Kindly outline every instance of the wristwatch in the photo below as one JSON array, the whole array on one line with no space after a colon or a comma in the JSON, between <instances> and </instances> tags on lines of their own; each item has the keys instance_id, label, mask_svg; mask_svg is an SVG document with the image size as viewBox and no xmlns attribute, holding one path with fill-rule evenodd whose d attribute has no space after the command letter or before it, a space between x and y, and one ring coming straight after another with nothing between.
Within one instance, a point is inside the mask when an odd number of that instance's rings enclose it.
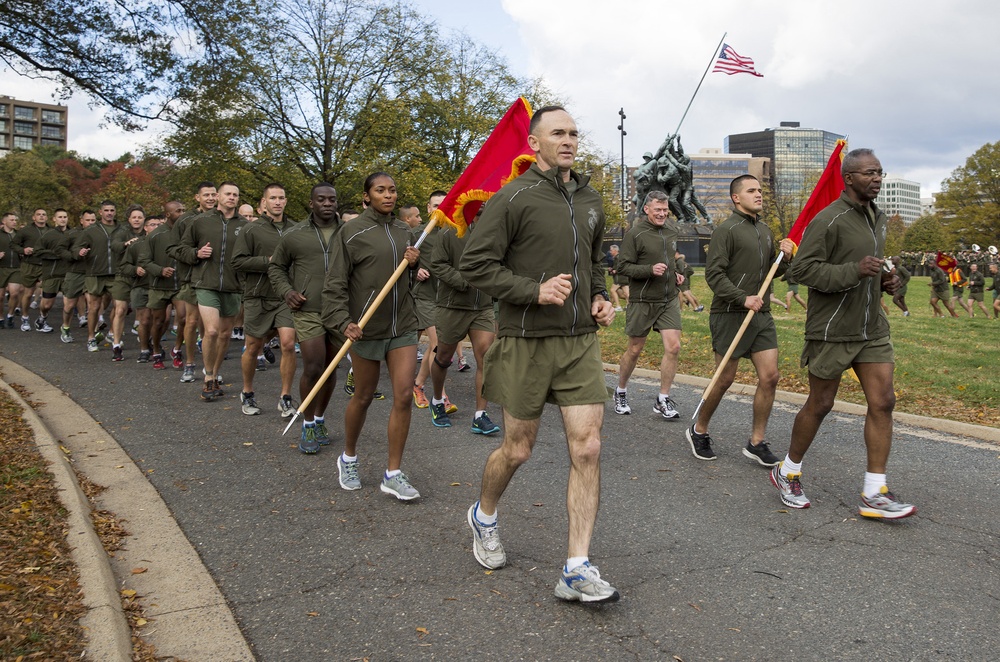
<instances>
[{"instance_id":1,"label":"wristwatch","mask_svg":"<svg viewBox=\"0 0 1000 662\"><path fill-rule=\"evenodd\" d=\"M607 290L605 289L600 291L597 294L604 297L606 301L610 301L610 296Z\"/></svg>"}]
</instances>

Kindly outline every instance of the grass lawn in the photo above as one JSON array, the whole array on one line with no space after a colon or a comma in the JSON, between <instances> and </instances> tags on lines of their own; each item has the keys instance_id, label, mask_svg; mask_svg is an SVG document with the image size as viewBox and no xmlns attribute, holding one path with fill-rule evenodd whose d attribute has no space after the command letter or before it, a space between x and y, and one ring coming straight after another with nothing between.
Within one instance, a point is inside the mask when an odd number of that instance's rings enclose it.
<instances>
[{"instance_id":1,"label":"grass lawn","mask_svg":"<svg viewBox=\"0 0 1000 662\"><path fill-rule=\"evenodd\" d=\"M1000 381L997 377L997 367L1000 363L1000 320L986 319L976 307L977 316L972 320L956 305L962 317L933 318L929 302L929 277L915 277L910 281L906 300L912 314L905 319L887 295L884 299L890 307L889 322L896 356L895 383L898 411L996 427L1000 427ZM706 307L704 313L683 310L683 331L678 373L710 378L715 369L708 322L712 294L705 282L702 270L697 270L692 284L695 295ZM805 310L793 301L791 311L772 304L779 342L779 365L782 375L778 389L802 393L808 392L808 376L798 363L804 342ZM626 344L625 315L620 313L611 327L600 330L603 359L609 363L617 363ZM652 336L639 359L639 366L657 370L662 356L662 343ZM845 374L837 399L864 404L864 395L858 383ZM755 375L750 361L743 361L736 382L754 385ZM784 299L786 285L779 281L775 288L777 297ZM808 289L800 286L800 295L807 300ZM987 292L987 308L992 303Z\"/></svg>"}]
</instances>

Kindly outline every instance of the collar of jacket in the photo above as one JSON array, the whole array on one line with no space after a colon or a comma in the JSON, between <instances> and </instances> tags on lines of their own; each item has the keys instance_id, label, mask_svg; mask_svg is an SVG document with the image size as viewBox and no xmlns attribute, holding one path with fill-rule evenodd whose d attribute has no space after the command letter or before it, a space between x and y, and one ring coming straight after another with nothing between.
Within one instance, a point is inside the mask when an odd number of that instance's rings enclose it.
<instances>
[{"instance_id":1,"label":"collar of jacket","mask_svg":"<svg viewBox=\"0 0 1000 662\"><path fill-rule=\"evenodd\" d=\"M306 218L301 222L315 227L322 227L315 223L314 215L311 211ZM339 212L336 212L334 217L333 222L329 227L335 227L341 223L341 218Z\"/></svg>"},{"instance_id":2,"label":"collar of jacket","mask_svg":"<svg viewBox=\"0 0 1000 662\"><path fill-rule=\"evenodd\" d=\"M538 167L537 162L533 162L527 172L532 172L542 179L548 181L560 189L565 189L565 184L559 176L559 171L558 167L553 167L547 170L542 170ZM570 176L576 181L578 190L585 187L589 184L590 177L579 173L570 169Z\"/></svg>"},{"instance_id":3,"label":"collar of jacket","mask_svg":"<svg viewBox=\"0 0 1000 662\"><path fill-rule=\"evenodd\" d=\"M840 199L842 201L855 210L865 216L865 207L862 205L854 201L848 196L846 192L841 192ZM873 215L873 221L877 221L880 211L876 205L874 200L869 202Z\"/></svg>"},{"instance_id":4,"label":"collar of jacket","mask_svg":"<svg viewBox=\"0 0 1000 662\"><path fill-rule=\"evenodd\" d=\"M368 207L362 212L361 217L363 217L374 222L386 225L392 224L397 219L392 213L388 214L382 214L375 211L372 207Z\"/></svg>"},{"instance_id":5,"label":"collar of jacket","mask_svg":"<svg viewBox=\"0 0 1000 662\"><path fill-rule=\"evenodd\" d=\"M652 230L658 231L661 230L665 230L671 227L670 222L671 224L670 218L665 219L663 226L658 226L648 219L648 215L644 214L641 214L637 222L640 224L644 224Z\"/></svg>"},{"instance_id":6,"label":"collar of jacket","mask_svg":"<svg viewBox=\"0 0 1000 662\"><path fill-rule=\"evenodd\" d=\"M738 210L734 208L734 214L735 214L747 220L756 224L760 220L758 215L753 215L747 214Z\"/></svg>"}]
</instances>

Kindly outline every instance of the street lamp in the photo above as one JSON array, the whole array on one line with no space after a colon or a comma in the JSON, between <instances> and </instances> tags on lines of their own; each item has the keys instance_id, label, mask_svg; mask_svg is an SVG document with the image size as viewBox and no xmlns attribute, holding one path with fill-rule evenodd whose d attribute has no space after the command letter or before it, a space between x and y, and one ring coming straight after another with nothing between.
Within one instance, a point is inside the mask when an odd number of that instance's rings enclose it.
<instances>
[{"instance_id":1,"label":"street lamp","mask_svg":"<svg viewBox=\"0 0 1000 662\"><path fill-rule=\"evenodd\" d=\"M626 209L625 205L626 189L626 170L624 158L624 139L627 133L624 129L624 120L627 118L622 107L619 111L620 123L617 128L620 132L621 142L621 164L620 185L621 207L624 215Z\"/></svg>"}]
</instances>

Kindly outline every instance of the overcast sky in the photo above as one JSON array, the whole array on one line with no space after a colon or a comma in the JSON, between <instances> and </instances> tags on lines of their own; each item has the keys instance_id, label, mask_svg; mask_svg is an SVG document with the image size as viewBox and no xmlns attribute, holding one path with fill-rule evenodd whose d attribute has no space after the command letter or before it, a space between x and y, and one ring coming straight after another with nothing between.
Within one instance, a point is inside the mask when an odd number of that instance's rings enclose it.
<instances>
[{"instance_id":1,"label":"overcast sky","mask_svg":"<svg viewBox=\"0 0 1000 662\"><path fill-rule=\"evenodd\" d=\"M505 55L514 73L528 77L542 76L563 99L592 143L613 155L619 155L618 108L626 109L626 163L633 164L673 132L724 31L725 41L741 55L752 57L763 78L709 72L680 132L687 152L722 146L725 135L774 127L787 120L849 136L850 147L873 147L889 174L920 182L924 196L940 190L941 181L983 144L1000 140L1000 93L996 84L1000 45L995 33L1000 20L999 6L986 0L953 0L947 3L847 0L836 5L786 0L688 2L676 0L413 0L412 4L447 28L461 29ZM113 159L149 139L149 135L127 135L114 128L98 128L102 112L88 110L85 98L78 94L70 103L70 148L84 154ZM50 102L51 87L0 71L0 94Z\"/></svg>"}]
</instances>

